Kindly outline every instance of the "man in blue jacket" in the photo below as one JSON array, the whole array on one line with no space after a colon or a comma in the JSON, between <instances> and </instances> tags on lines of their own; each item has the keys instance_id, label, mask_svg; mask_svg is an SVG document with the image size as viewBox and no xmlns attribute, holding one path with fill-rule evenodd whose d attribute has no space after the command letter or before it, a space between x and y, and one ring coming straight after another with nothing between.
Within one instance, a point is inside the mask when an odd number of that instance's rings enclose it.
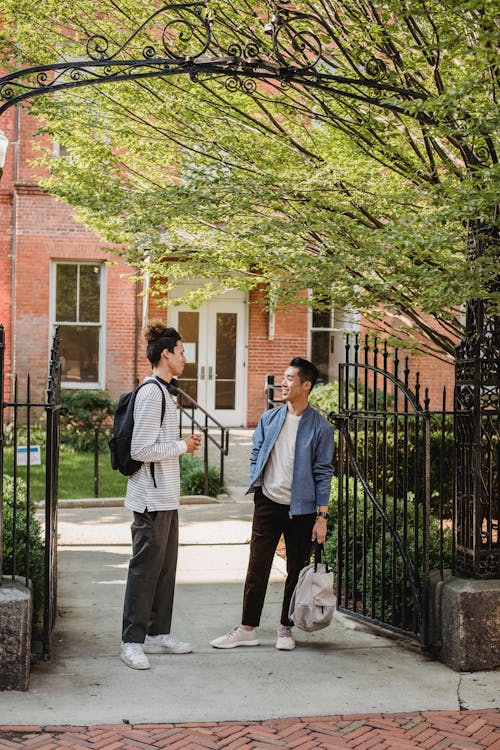
<instances>
[{"instance_id":1,"label":"man in blue jacket","mask_svg":"<svg viewBox=\"0 0 500 750\"><path fill-rule=\"evenodd\" d=\"M260 645L255 633L260 620L273 559L279 541L283 533L286 549L287 571L280 623L277 633L276 649L293 650L295 646L288 615L290 602L300 571L309 555L311 541L324 542L326 536L329 498L332 474L333 428L307 401L319 374L315 364L296 356L285 371L282 381L283 406L265 412L261 417L253 437L253 446L250 458L250 483L249 493L253 492L255 505L248 567L244 590L242 618L241 623L226 634L210 642L216 648L229 648Z\"/></svg>"}]
</instances>

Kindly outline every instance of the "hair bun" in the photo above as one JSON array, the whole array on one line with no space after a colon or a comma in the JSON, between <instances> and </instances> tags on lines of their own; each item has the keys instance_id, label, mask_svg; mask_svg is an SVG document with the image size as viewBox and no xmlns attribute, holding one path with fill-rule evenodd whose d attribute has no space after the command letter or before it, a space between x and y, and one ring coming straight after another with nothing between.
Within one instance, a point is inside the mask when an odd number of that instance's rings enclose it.
<instances>
[{"instance_id":1,"label":"hair bun","mask_svg":"<svg viewBox=\"0 0 500 750\"><path fill-rule=\"evenodd\" d=\"M168 329L167 325L162 321L157 319L151 321L144 327L143 334L145 339L148 344L164 336Z\"/></svg>"}]
</instances>

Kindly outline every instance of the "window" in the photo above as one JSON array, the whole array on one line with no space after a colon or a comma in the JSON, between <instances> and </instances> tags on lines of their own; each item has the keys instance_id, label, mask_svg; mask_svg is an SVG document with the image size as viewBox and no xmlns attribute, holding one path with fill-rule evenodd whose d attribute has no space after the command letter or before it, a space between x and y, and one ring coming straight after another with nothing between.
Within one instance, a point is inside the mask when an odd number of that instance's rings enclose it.
<instances>
[{"instance_id":1,"label":"window","mask_svg":"<svg viewBox=\"0 0 500 750\"><path fill-rule=\"evenodd\" d=\"M310 311L310 359L318 368L320 372L319 382L327 383L338 379L338 364L345 361L345 335L359 330L358 314L343 308L337 308L320 311Z\"/></svg>"},{"instance_id":2,"label":"window","mask_svg":"<svg viewBox=\"0 0 500 750\"><path fill-rule=\"evenodd\" d=\"M61 262L54 264L53 324L60 326L61 347L62 385L68 388L101 388L104 380L103 376L102 355L103 342L104 268L102 264Z\"/></svg>"}]
</instances>

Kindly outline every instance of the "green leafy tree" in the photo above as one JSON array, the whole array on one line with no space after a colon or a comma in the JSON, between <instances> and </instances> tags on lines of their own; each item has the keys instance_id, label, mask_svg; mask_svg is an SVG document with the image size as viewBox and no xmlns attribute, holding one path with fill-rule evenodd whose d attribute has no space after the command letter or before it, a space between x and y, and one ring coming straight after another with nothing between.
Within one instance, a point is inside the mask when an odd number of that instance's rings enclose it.
<instances>
[{"instance_id":1,"label":"green leafy tree","mask_svg":"<svg viewBox=\"0 0 500 750\"><path fill-rule=\"evenodd\" d=\"M386 313L396 315L394 341L413 341L437 356L450 355L462 330L460 315L465 300L476 298L498 307L497 271L498 265L498 167L494 145L498 130L495 3L490 0L434 1L318 0L293 5L307 17L295 23L304 47L289 45L282 34L282 55L299 67L321 47L317 69L342 76L334 89L304 88L291 78L286 86L271 77L254 85L224 87L227 76L174 76L75 90L35 100L31 110L43 118L46 130L70 151L71 158L51 159L47 189L77 208L79 216L140 270L155 279L157 293L162 295L182 280L203 277L209 280L186 299L194 304L228 286L249 289L265 284L271 306L306 302L302 289L315 289L314 304L364 309L375 329L387 331ZM6 0L3 48L7 59L14 41L21 61L41 63L82 55L88 35L99 32L119 46L157 6L149 0L54 2L39 4ZM273 57L269 38L264 32L270 3L221 0L209 3L215 18L209 55L226 56L231 43L254 44L262 58ZM141 57L141 46L158 40L146 27L126 52ZM175 49L175 34L168 39Z\"/></svg>"}]
</instances>

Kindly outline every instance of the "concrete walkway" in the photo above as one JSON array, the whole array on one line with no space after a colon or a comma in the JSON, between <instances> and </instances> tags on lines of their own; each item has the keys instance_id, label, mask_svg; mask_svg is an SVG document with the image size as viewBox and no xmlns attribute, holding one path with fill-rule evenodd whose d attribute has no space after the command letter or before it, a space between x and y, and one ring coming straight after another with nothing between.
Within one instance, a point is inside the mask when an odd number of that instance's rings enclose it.
<instances>
[{"instance_id":1,"label":"concrete walkway","mask_svg":"<svg viewBox=\"0 0 500 750\"><path fill-rule=\"evenodd\" d=\"M259 635L261 647L221 651L211 648L208 641L239 623L243 579L247 564L252 505L235 480L244 475L241 466L228 471L231 493L221 503L181 506L181 538L173 633L193 644L194 653L181 656L151 656L152 670L140 673L126 668L118 658L123 597L130 547L130 513L119 507L101 507L86 503L60 509L58 614L52 660L34 665L29 692L0 693L0 750L15 745L1 742L6 733L26 727L25 733L50 726L147 725L217 722L243 722L302 717L364 716L441 711L454 712L458 723L460 710L487 710L475 717L487 727L494 725L500 706L500 671L459 675L407 643L355 628L350 620L337 619L328 629L312 634L297 632L297 650L283 653L274 648L282 591L283 561L276 557ZM219 747L214 739L212 744L180 744L175 747ZM246 454L249 432L241 431L242 453ZM220 747L269 747L264 744L231 745L225 742ZM346 743L327 747L356 747ZM88 746L107 747L103 742ZM321 746L315 742L303 748ZM391 747L408 748L405 743ZM368 747L390 747L372 744Z\"/></svg>"}]
</instances>

